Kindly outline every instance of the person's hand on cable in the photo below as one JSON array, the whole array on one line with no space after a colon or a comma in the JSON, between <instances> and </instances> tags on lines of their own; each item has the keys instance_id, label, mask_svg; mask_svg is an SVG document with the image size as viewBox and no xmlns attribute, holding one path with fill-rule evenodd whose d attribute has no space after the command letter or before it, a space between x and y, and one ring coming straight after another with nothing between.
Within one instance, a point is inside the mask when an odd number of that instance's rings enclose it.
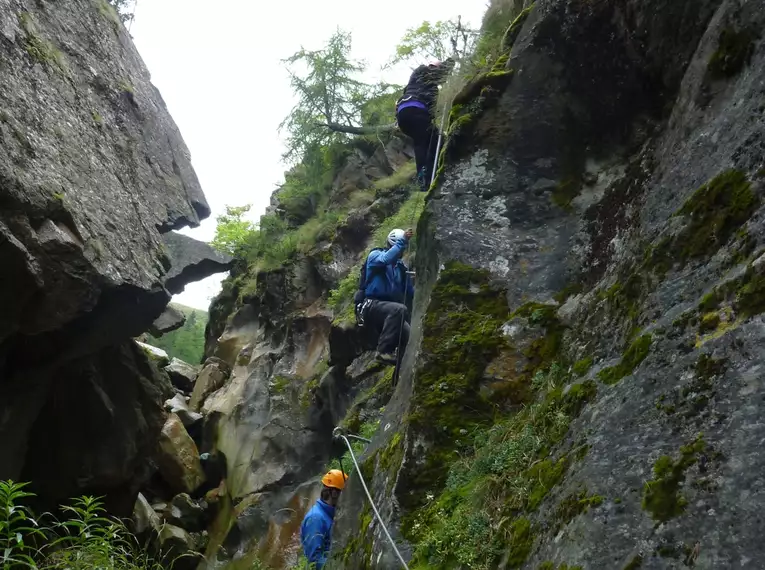
<instances>
[{"instance_id":1,"label":"person's hand on cable","mask_svg":"<svg viewBox=\"0 0 765 570\"><path fill-rule=\"evenodd\" d=\"M412 229L407 229L404 235L407 241L411 240L412 236L413 238L414 233Z\"/></svg>"}]
</instances>

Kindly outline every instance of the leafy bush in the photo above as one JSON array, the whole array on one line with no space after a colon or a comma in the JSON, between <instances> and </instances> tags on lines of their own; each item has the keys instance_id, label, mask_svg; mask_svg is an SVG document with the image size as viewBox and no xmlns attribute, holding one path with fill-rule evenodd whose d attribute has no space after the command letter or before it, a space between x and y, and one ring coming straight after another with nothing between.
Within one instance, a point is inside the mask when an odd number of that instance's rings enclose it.
<instances>
[{"instance_id":1,"label":"leafy bush","mask_svg":"<svg viewBox=\"0 0 765 570\"><path fill-rule=\"evenodd\" d=\"M351 269L349 273L338 285L336 289L330 291L328 301L328 306L333 310L335 317L333 324L339 326L351 324L355 322L355 316L353 304L353 297L357 289L360 276L361 263Z\"/></svg>"},{"instance_id":2,"label":"leafy bush","mask_svg":"<svg viewBox=\"0 0 765 570\"><path fill-rule=\"evenodd\" d=\"M0 567L4 570L23 568L31 570L158 570L172 566L172 562L164 565L154 559L138 543L122 522L106 515L100 499L86 496L74 500L72 505L61 507L67 519L59 522L49 512L37 518L28 507L24 505L24 500L35 496L25 491L27 484L10 481L0 481Z\"/></svg>"},{"instance_id":3,"label":"leafy bush","mask_svg":"<svg viewBox=\"0 0 765 570\"><path fill-rule=\"evenodd\" d=\"M252 233L256 231L256 227L251 221L244 219L245 214L250 211L251 205L245 205L243 206L226 206L226 213L216 217L217 226L215 236L211 243L212 247L224 253L231 255L235 255L239 254L251 238Z\"/></svg>"}]
</instances>

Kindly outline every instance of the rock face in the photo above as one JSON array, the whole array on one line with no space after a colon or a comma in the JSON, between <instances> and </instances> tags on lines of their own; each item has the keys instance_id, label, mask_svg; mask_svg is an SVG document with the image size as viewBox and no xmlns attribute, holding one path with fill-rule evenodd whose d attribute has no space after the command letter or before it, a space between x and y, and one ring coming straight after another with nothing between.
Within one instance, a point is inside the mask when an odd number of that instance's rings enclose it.
<instances>
[{"instance_id":1,"label":"rock face","mask_svg":"<svg viewBox=\"0 0 765 570\"><path fill-rule=\"evenodd\" d=\"M761 280L757 261L765 235L761 220L763 138L761 74L765 65L764 47L748 30L763 24L763 2L541 2L522 18L506 64L477 79L457 98L443 170L419 228L416 304L412 338L400 382L382 421L390 429L377 435L365 458L377 502L411 564L448 568L654 568L739 566L763 556L754 513L762 507L761 459L755 443L761 437L758 370L762 304L753 295ZM353 479L340 504L335 547L340 568L394 568L397 563L376 522L371 523L359 482ZM492 81L491 96L476 97Z\"/></svg>"},{"instance_id":2,"label":"rock face","mask_svg":"<svg viewBox=\"0 0 765 570\"><path fill-rule=\"evenodd\" d=\"M218 568L235 558L242 566L260 559L271 568L289 568L297 562L300 552L299 529L304 515L318 497L317 478L331 462L335 468L342 449L332 439L332 429L349 414L352 429L357 430L362 423L374 424L391 390L392 370L372 363L367 356L357 359L361 351L346 330L333 325L334 312L325 305L326 294L360 261L375 231L412 197L405 178L402 183L376 197L371 203L351 210L330 241L318 243L312 251L279 269L257 273L252 292L243 300L238 289L224 286L224 293L213 303L208 331L208 359L195 384L190 406L206 416L202 451L213 452L225 460L224 482L208 496L215 496L217 516L210 528L210 542L206 555L206 568ZM350 153L344 168L340 168L330 193L341 204L345 196L372 185L408 161L406 144L394 138L383 151L374 149ZM233 269L229 283L241 283L243 267ZM352 180L364 180L355 187Z\"/></svg>"},{"instance_id":3,"label":"rock face","mask_svg":"<svg viewBox=\"0 0 765 570\"><path fill-rule=\"evenodd\" d=\"M324 302L367 247L374 207L352 213L325 248L261 273L243 296L233 278L211 310L207 351L230 363L233 374L201 404L208 417L206 445L226 455L228 472L218 527L227 531L211 537L207 566L253 553L281 568L290 564L295 542L285 538L315 496L305 490L331 461L333 425L374 434L363 454L361 469L389 530L412 568L531 569L743 568L765 557L758 518L764 504L761 354L764 275L765 122L762 113L765 43L757 31L765 24L763 0L601 1L492 2L492 15L508 10L505 33L495 34L497 57L471 78L454 100L440 172L417 228L417 288L410 341L397 385L369 364ZM382 569L400 567L354 473L341 500L333 533L333 569ZM357 163L333 186L337 201L366 185L373 168L361 172ZM278 519L287 507L295 512L289 522ZM316 364L333 354L329 369Z\"/></svg>"},{"instance_id":4,"label":"rock face","mask_svg":"<svg viewBox=\"0 0 765 570\"><path fill-rule=\"evenodd\" d=\"M3 263L0 279L0 451L0 479L31 479L43 507L56 508L63 500L82 493L104 495L117 514L130 515L138 488L151 472L149 461L164 421L161 403L173 394L165 374L155 369L129 339L143 334L164 311L172 290L179 290L187 280L223 269L223 264L186 270L183 258L170 259L162 233L197 224L211 213L193 170L188 151L129 36L112 7L103 0L73 0L67 4L0 1L0 257Z\"/></svg>"}]
</instances>

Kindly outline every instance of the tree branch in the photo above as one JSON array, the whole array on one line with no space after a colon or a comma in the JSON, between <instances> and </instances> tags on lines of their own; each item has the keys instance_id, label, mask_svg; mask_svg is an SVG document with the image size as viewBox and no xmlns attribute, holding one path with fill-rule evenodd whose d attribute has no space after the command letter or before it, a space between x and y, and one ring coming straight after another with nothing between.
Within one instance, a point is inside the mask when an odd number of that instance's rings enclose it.
<instances>
[{"instance_id":1,"label":"tree branch","mask_svg":"<svg viewBox=\"0 0 765 570\"><path fill-rule=\"evenodd\" d=\"M397 125L395 123L386 125L374 126L367 126L357 127L349 125L345 125L329 122L331 123L320 123L318 126L324 127L334 132L343 133L354 135L361 135L376 134L386 132L391 132L397 129Z\"/></svg>"}]
</instances>

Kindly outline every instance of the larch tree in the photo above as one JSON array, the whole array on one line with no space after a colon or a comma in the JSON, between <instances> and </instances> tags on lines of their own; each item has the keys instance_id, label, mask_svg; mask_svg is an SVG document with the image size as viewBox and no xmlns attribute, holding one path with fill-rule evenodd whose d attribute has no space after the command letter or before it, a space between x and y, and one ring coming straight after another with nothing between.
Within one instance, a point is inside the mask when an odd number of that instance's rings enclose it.
<instances>
[{"instance_id":1,"label":"larch tree","mask_svg":"<svg viewBox=\"0 0 765 570\"><path fill-rule=\"evenodd\" d=\"M365 70L365 64L351 58L351 37L349 33L338 30L321 50L308 50L303 48L285 60L291 81L291 86L299 101L279 127L288 132L286 159L290 161L299 160L309 149L341 140L347 135L360 135L373 134L394 129L396 124L363 124L364 119L378 119L386 114L368 113L369 105L379 102L380 98L390 97L401 88L386 84L370 85L358 79Z\"/></svg>"}]
</instances>

